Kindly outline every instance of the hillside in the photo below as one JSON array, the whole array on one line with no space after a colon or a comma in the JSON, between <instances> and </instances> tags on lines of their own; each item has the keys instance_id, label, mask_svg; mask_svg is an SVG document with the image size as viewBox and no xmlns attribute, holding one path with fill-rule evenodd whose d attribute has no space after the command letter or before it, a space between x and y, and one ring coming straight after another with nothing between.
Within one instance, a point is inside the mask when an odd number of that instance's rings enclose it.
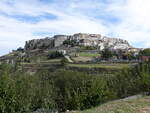
<instances>
[{"instance_id":1,"label":"hillside","mask_svg":"<svg viewBox=\"0 0 150 113\"><path fill-rule=\"evenodd\" d=\"M21 48L21 47L16 50L14 50L8 54L1 57L0 58L0 63L14 64L18 62L23 62L27 63L30 62L34 63L48 60L47 56L49 56L51 52L55 52L56 51L63 54L67 60L70 59L69 61L78 63L83 62L98 62L101 60L111 60L116 61L116 60L120 61L124 60L128 60L132 58L134 60L138 60L137 56L141 49L137 48L134 48L125 40L117 38L112 38L100 35L101 34L92 34L76 33L78 34L70 35L56 35L52 37L48 37L41 39L35 39L27 41L26 42L24 48ZM105 59L106 58L101 58L102 56L102 52L106 50L104 49L109 49L104 57L108 57ZM111 55L107 55L107 53L109 54Z\"/></svg>"},{"instance_id":2,"label":"hillside","mask_svg":"<svg viewBox=\"0 0 150 113\"><path fill-rule=\"evenodd\" d=\"M146 109L149 104L149 99L138 100L133 102L124 100L114 101L115 100L125 98L134 95L142 93L150 94L150 75L150 67L149 56L145 56L143 55L148 52L142 51L140 49L132 48L127 41L119 39L103 37L101 35L85 34L76 34L72 36L57 35L52 38L39 39L35 40L27 41L24 48L19 48L4 56L0 57L0 74L3 76L0 76L0 89L2 105L0 101L0 112L5 113L39 113L38 110L43 110L62 113L68 110L73 111L73 110L82 112L78 113L105 113L109 112L120 113L124 113L127 111L132 112L136 111L136 107L140 110ZM145 60L141 60L142 54ZM100 105L100 107L92 108ZM86 109L87 111L81 111ZM99 46L102 44L104 46ZM127 105L130 103L132 105ZM149 48L148 51L149 54Z\"/></svg>"},{"instance_id":3,"label":"hillside","mask_svg":"<svg viewBox=\"0 0 150 113\"><path fill-rule=\"evenodd\" d=\"M123 100L119 100L106 103L99 106L98 107L83 111L79 112L74 112L77 113L150 113L150 96L147 97L146 97L135 99L127 100L129 99L125 100L127 99Z\"/></svg>"}]
</instances>

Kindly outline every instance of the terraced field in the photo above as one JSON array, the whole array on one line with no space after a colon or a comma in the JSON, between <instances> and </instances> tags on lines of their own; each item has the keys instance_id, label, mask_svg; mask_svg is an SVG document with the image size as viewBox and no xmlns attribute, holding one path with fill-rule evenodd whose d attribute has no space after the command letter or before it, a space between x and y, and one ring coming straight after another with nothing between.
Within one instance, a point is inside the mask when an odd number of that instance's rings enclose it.
<instances>
[{"instance_id":1,"label":"terraced field","mask_svg":"<svg viewBox=\"0 0 150 113\"><path fill-rule=\"evenodd\" d=\"M101 68L114 69L118 69L127 68L131 65L129 64L125 64L121 63L123 64L119 63L109 63L111 64L107 63L105 64L69 64L67 65L73 67L86 68Z\"/></svg>"},{"instance_id":2,"label":"terraced field","mask_svg":"<svg viewBox=\"0 0 150 113\"><path fill-rule=\"evenodd\" d=\"M79 56L88 57L96 57L101 55L97 53L91 53L81 52L80 51Z\"/></svg>"},{"instance_id":3,"label":"terraced field","mask_svg":"<svg viewBox=\"0 0 150 113\"><path fill-rule=\"evenodd\" d=\"M71 70L75 71L86 72L90 74L108 73L111 73L116 72L124 68L127 68L132 65L131 64L123 63L98 63L100 64L96 63L95 64L93 63L82 63L78 64L74 63L68 63L64 66L61 65L61 59L51 59L53 60L48 60L32 63L23 63L22 62L21 67L24 71L31 72L36 72L40 70L49 70L56 71L54 70L62 68L64 69Z\"/></svg>"}]
</instances>

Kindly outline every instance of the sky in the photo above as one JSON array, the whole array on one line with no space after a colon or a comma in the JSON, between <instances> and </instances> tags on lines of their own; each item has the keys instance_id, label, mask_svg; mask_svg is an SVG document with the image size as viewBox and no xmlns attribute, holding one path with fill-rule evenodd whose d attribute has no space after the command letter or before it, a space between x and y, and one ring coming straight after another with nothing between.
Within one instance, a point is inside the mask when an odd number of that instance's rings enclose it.
<instances>
[{"instance_id":1,"label":"sky","mask_svg":"<svg viewBox=\"0 0 150 113\"><path fill-rule=\"evenodd\" d=\"M33 39L43 38L48 36L49 37L58 34L65 34L69 35L77 33L84 33L101 34L106 36L119 38L124 39L129 41L129 43L135 47L144 48L149 48L150 46L150 0L0 0L0 55L3 55L12 51L20 47L24 47L25 41Z\"/></svg>"}]
</instances>

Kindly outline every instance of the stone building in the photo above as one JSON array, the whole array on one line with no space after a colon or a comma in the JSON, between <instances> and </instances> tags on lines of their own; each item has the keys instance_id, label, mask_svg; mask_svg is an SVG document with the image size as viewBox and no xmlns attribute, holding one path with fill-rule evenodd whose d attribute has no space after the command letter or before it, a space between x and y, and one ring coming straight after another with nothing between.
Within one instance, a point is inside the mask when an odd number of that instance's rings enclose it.
<instances>
[{"instance_id":1,"label":"stone building","mask_svg":"<svg viewBox=\"0 0 150 113\"><path fill-rule=\"evenodd\" d=\"M58 47L63 44L64 41L67 40L68 37L65 35L55 35L53 39L54 41L54 47Z\"/></svg>"}]
</instances>

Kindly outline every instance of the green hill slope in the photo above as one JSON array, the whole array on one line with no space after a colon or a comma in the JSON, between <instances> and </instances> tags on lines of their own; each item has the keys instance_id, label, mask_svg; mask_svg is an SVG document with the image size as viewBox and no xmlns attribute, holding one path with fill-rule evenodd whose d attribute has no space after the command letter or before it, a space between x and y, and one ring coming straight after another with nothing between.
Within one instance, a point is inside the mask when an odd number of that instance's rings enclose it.
<instances>
[{"instance_id":1,"label":"green hill slope","mask_svg":"<svg viewBox=\"0 0 150 113\"><path fill-rule=\"evenodd\" d=\"M79 112L74 112L77 113L150 113L150 96L146 97L135 99L120 100L109 102L105 104L101 105L98 107L91 109Z\"/></svg>"}]
</instances>

